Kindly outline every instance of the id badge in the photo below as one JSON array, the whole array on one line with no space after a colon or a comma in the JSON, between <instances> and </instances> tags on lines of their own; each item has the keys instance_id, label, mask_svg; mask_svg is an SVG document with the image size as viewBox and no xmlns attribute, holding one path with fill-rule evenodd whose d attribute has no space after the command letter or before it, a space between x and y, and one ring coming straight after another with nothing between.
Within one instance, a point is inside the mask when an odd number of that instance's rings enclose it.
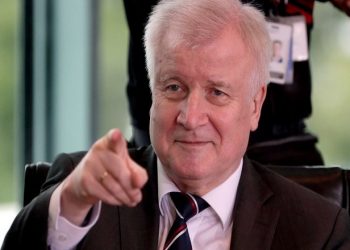
<instances>
[{"instance_id":1,"label":"id badge","mask_svg":"<svg viewBox=\"0 0 350 250\"><path fill-rule=\"evenodd\" d=\"M272 55L271 60L269 65L270 77L270 82L281 84L291 83L292 82L290 78L293 74L292 64L292 55L293 51L292 42L292 26L285 24L274 22L268 22L268 29L269 33L272 43Z\"/></svg>"},{"instance_id":2,"label":"id badge","mask_svg":"<svg viewBox=\"0 0 350 250\"><path fill-rule=\"evenodd\" d=\"M293 61L299 62L300 61L304 61L309 59L308 40L307 35L307 31L305 18L302 14L298 16L278 17L279 22L285 24L292 26L292 42L293 50L292 48L293 53L292 57Z\"/></svg>"}]
</instances>

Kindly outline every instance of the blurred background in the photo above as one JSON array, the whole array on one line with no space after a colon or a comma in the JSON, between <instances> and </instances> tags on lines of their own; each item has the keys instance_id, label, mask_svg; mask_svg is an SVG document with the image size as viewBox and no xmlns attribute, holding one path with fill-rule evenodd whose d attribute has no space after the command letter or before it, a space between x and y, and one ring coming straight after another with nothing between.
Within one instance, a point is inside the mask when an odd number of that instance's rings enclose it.
<instances>
[{"instance_id":1,"label":"blurred background","mask_svg":"<svg viewBox=\"0 0 350 250\"><path fill-rule=\"evenodd\" d=\"M88 149L94 140L104 134L112 127L118 127L124 132L126 139L131 136L125 90L126 83L127 47L128 32L121 0L59 0L2 0L0 10L0 222L0 244L10 224L21 205L24 163L39 161L52 161L57 153ZM350 18L337 10L329 3L317 3L315 8L314 23L311 44L311 60L313 84L313 115L307 122L311 132L319 136L319 147L325 159L327 166L340 166L350 169L350 134L349 130L350 112L348 105L350 98Z\"/></svg>"}]
</instances>

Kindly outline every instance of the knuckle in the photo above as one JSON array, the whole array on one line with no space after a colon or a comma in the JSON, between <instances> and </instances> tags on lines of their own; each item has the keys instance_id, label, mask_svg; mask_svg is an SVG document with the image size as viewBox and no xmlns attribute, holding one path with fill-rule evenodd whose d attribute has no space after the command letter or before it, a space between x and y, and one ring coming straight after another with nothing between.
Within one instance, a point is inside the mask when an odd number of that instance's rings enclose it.
<instances>
[{"instance_id":1,"label":"knuckle","mask_svg":"<svg viewBox=\"0 0 350 250\"><path fill-rule=\"evenodd\" d=\"M93 154L95 154L100 151L102 147L100 143L99 142L98 140L96 143L94 143L90 149L90 152Z\"/></svg>"},{"instance_id":2,"label":"knuckle","mask_svg":"<svg viewBox=\"0 0 350 250\"><path fill-rule=\"evenodd\" d=\"M95 160L91 157L87 156L84 160L84 165L87 166L92 166L94 161ZM85 173L84 171L83 174Z\"/></svg>"}]
</instances>

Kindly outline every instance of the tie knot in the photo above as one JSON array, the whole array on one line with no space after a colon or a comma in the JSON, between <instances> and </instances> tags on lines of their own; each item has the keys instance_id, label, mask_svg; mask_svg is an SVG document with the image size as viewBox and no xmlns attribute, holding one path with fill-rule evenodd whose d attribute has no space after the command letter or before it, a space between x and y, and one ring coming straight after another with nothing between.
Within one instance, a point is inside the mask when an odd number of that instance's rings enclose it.
<instances>
[{"instance_id":1,"label":"tie knot","mask_svg":"<svg viewBox=\"0 0 350 250\"><path fill-rule=\"evenodd\" d=\"M177 214L181 219L185 220L185 222L208 207L209 206L207 202L199 196L187 193L177 192L172 192L171 191L170 196L175 206Z\"/></svg>"}]
</instances>

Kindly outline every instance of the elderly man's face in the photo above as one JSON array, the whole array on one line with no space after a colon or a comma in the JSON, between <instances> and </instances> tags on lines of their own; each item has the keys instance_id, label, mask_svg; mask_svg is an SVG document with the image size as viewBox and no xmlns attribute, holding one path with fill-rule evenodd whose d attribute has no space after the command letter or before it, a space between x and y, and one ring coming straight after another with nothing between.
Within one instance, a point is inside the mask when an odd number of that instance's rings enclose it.
<instances>
[{"instance_id":1,"label":"elderly man's face","mask_svg":"<svg viewBox=\"0 0 350 250\"><path fill-rule=\"evenodd\" d=\"M248 81L248 76L251 72L252 62L243 43L235 31L225 31L214 41L198 47L192 48L180 46L173 50L160 49L156 59L156 77L153 89L153 103L151 109L150 131L152 143L166 173L177 185L183 191L193 192L202 195L226 180L236 169L246 149L250 131L256 129L266 88L262 87L257 94L251 95L251 86Z\"/></svg>"}]
</instances>

